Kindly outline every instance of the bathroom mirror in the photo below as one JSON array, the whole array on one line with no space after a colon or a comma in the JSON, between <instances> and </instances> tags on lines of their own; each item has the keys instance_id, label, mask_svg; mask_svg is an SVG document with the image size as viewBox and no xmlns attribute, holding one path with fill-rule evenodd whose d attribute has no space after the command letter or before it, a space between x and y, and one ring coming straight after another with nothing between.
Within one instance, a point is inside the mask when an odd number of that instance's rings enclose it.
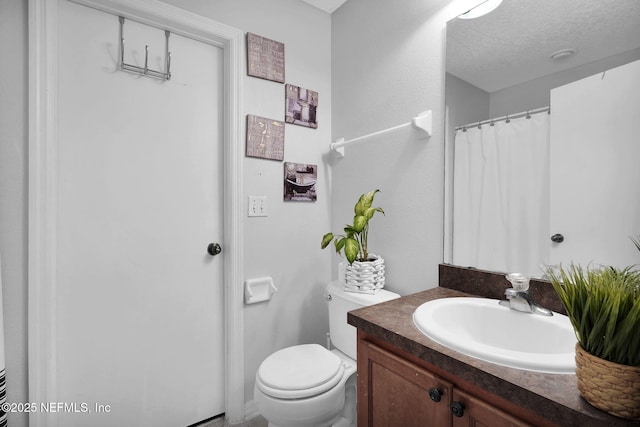
<instances>
[{"instance_id":1,"label":"bathroom mirror","mask_svg":"<svg viewBox=\"0 0 640 427\"><path fill-rule=\"evenodd\" d=\"M640 63L640 2L632 0L504 0L498 8L487 15L474 19L455 18L447 23L446 66L445 235L444 262L499 271L510 271L510 267L456 262L454 251L454 234L458 225L454 219L454 143L456 126L474 125L490 126L492 120L551 106L551 123L557 123L551 93L557 93L574 82L596 78L601 80L612 79L617 69ZM629 239L629 235L640 236L640 175L625 176L616 181L619 170L638 169L637 160L632 168L620 165L599 176L597 172L591 172L600 181L583 183L577 177L589 175L584 169L590 158L603 159L603 154L585 144L572 151L574 161L563 161L559 168L558 145L552 127L548 160L550 193L548 234L544 238L547 254L525 273L535 276L543 276L539 264L600 263L622 267L632 264L640 264L640 254ZM626 234L612 243L607 241L616 222L616 213L606 209L590 209L583 206L575 212L568 210L578 202L566 202L571 199L586 200L594 199L589 192L596 187L615 190L615 199L601 204L606 207L615 204L617 212L626 212L635 217L621 234ZM555 227L559 222L554 217L560 210L576 227ZM521 239L505 250L515 252L528 243L527 239ZM594 109L611 110L606 103L598 100L589 105ZM630 130L637 118L616 126ZM591 123L573 123L573 128L589 129ZM624 83L630 86L640 86L637 71L632 70L636 83ZM638 108L637 103L618 111ZM604 156L618 149L610 146ZM606 145L609 141L600 141L600 145ZM621 253L613 253L614 246Z\"/></svg>"}]
</instances>

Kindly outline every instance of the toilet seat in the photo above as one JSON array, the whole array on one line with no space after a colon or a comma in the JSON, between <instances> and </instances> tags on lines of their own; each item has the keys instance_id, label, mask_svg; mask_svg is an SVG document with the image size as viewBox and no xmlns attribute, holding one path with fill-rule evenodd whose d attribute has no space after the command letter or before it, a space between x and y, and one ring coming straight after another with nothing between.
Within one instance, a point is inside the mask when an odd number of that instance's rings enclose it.
<instances>
[{"instance_id":1,"label":"toilet seat","mask_svg":"<svg viewBox=\"0 0 640 427\"><path fill-rule=\"evenodd\" d=\"M340 382L344 375L345 368L341 358L318 344L307 344L285 348L274 353L262 362L256 376L256 386L264 393L272 397L282 399L302 399L321 394L333 388Z\"/></svg>"}]
</instances>

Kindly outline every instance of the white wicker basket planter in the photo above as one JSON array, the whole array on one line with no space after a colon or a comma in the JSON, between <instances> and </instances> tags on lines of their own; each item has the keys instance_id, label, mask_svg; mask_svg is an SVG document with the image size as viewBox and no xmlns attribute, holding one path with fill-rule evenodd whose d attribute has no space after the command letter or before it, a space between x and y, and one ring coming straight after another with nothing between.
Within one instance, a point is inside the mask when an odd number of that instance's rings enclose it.
<instances>
[{"instance_id":1,"label":"white wicker basket planter","mask_svg":"<svg viewBox=\"0 0 640 427\"><path fill-rule=\"evenodd\" d=\"M383 258L374 254L369 254L370 261L363 262L355 261L350 265L346 263L345 270L345 291L372 294L383 288L385 284L385 266Z\"/></svg>"}]
</instances>

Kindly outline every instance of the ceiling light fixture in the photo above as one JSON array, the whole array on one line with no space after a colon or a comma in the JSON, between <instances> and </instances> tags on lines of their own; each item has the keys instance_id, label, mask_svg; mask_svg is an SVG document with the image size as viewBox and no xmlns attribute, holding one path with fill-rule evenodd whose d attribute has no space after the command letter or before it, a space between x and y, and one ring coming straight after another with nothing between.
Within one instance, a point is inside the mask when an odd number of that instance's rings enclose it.
<instances>
[{"instance_id":1,"label":"ceiling light fixture","mask_svg":"<svg viewBox=\"0 0 640 427\"><path fill-rule=\"evenodd\" d=\"M566 49L559 50L551 54L550 57L551 60L558 60L567 58L576 54L576 49L570 48Z\"/></svg>"},{"instance_id":2,"label":"ceiling light fixture","mask_svg":"<svg viewBox=\"0 0 640 427\"><path fill-rule=\"evenodd\" d=\"M485 15L491 12L497 8L502 2L502 0L486 0L486 1L471 9L465 13L459 16L459 18L464 19L474 19Z\"/></svg>"}]
</instances>

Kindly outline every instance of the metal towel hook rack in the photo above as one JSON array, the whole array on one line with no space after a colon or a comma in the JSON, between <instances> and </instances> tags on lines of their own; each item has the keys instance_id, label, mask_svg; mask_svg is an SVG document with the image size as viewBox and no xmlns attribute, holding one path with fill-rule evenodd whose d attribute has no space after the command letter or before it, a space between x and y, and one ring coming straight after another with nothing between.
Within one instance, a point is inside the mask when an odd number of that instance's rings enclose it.
<instances>
[{"instance_id":1,"label":"metal towel hook rack","mask_svg":"<svg viewBox=\"0 0 640 427\"><path fill-rule=\"evenodd\" d=\"M153 70L148 68L148 54L149 46L145 44L145 58L144 67L140 67L133 65L124 63L124 39L123 32L124 22L125 18L121 16L119 17L120 27L120 47L119 70L133 73L164 80L170 80L171 76L170 68L171 62L171 54L169 51L169 42L170 32L165 29L165 70L164 72Z\"/></svg>"}]
</instances>

